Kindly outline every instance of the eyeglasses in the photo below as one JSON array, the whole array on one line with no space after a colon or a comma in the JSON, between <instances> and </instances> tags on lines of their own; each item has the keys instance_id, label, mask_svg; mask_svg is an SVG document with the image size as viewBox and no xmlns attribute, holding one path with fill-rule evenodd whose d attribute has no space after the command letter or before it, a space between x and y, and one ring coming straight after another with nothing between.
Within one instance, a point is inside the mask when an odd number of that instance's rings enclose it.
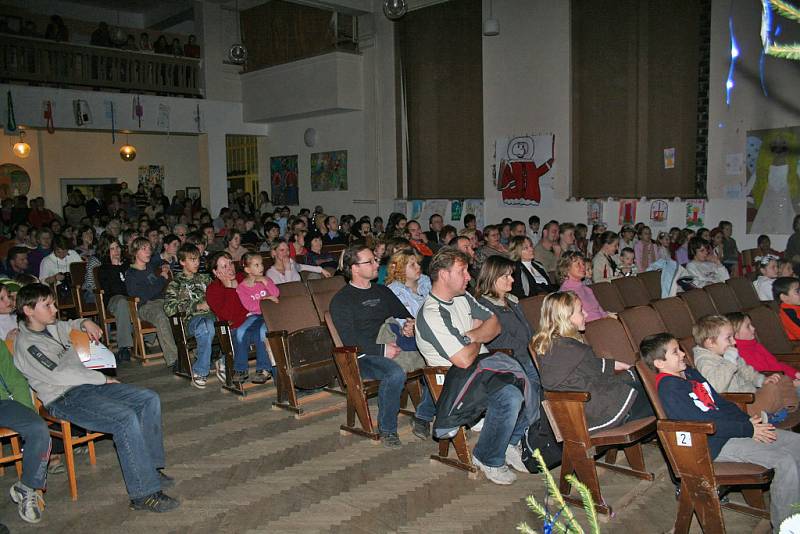
<instances>
[{"instance_id":1,"label":"eyeglasses","mask_svg":"<svg viewBox=\"0 0 800 534\"><path fill-rule=\"evenodd\" d=\"M357 262L353 264L355 265L368 264L375 264L379 263L379 260L375 258L373 258L373 259L361 262Z\"/></svg>"}]
</instances>

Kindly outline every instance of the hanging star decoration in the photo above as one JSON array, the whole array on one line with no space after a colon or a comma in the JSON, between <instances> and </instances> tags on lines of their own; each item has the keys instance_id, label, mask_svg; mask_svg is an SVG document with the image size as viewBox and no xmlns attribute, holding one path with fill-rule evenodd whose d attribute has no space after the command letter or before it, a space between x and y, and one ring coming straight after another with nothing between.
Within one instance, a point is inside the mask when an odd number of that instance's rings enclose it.
<instances>
[{"instance_id":1,"label":"hanging star decoration","mask_svg":"<svg viewBox=\"0 0 800 534\"><path fill-rule=\"evenodd\" d=\"M796 22L800 22L800 9L783 0L762 0L763 10L761 32L762 46L766 54L779 58L793 60L800 60L800 43L783 44L775 42L774 37L779 33L773 29L772 20L772 9L779 15Z\"/></svg>"}]
</instances>

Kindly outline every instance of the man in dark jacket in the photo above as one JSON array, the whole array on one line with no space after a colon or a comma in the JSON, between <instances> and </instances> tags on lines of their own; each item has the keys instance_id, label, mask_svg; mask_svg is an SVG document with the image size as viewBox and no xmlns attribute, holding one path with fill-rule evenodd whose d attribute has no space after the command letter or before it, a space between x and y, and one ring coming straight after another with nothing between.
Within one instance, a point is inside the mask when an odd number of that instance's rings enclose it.
<instances>
[{"instance_id":1,"label":"man in dark jacket","mask_svg":"<svg viewBox=\"0 0 800 534\"><path fill-rule=\"evenodd\" d=\"M530 387L522 367L512 358L501 353L490 354L484 344L497 337L502 329L497 317L465 291L470 278L468 271L469 259L464 253L451 247L445 247L434 256L430 265L430 276L434 286L417 316L416 337L418 347L429 366L450 366L437 407L437 417L434 427L434 435L445 433L456 424L470 424L485 410L486 416L479 440L473 451L473 461L486 475L489 480L497 484L507 485L516 481L516 475L508 469L508 465L521 472L528 472L521 458L520 441L525 431L529 415L523 408L524 394L530 395ZM463 418L452 417L459 412L463 414ZM485 360L492 360L493 365L487 365Z\"/></svg>"}]
</instances>

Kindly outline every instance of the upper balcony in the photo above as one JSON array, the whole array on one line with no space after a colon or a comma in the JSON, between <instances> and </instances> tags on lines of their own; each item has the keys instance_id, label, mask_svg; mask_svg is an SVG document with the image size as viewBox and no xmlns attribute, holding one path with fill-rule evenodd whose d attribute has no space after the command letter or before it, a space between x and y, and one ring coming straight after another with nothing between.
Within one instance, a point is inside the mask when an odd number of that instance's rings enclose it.
<instances>
[{"instance_id":1,"label":"upper balcony","mask_svg":"<svg viewBox=\"0 0 800 534\"><path fill-rule=\"evenodd\" d=\"M18 82L61 87L86 87L127 92L147 92L170 95L202 98L203 94L200 59L61 42L10 34L0 34L0 82Z\"/></svg>"}]
</instances>

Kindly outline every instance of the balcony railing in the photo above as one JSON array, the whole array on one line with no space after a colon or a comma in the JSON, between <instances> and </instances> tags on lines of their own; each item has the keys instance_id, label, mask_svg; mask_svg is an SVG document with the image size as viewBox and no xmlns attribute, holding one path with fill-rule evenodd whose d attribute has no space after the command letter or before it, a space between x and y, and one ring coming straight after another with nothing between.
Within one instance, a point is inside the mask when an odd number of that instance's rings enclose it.
<instances>
[{"instance_id":1,"label":"balcony railing","mask_svg":"<svg viewBox=\"0 0 800 534\"><path fill-rule=\"evenodd\" d=\"M62 86L85 86L101 89L111 89L135 92L149 92L202 97L200 65L200 59L181 57L51 41L14 35L0 34L0 79L8 81L19 81Z\"/></svg>"}]
</instances>

